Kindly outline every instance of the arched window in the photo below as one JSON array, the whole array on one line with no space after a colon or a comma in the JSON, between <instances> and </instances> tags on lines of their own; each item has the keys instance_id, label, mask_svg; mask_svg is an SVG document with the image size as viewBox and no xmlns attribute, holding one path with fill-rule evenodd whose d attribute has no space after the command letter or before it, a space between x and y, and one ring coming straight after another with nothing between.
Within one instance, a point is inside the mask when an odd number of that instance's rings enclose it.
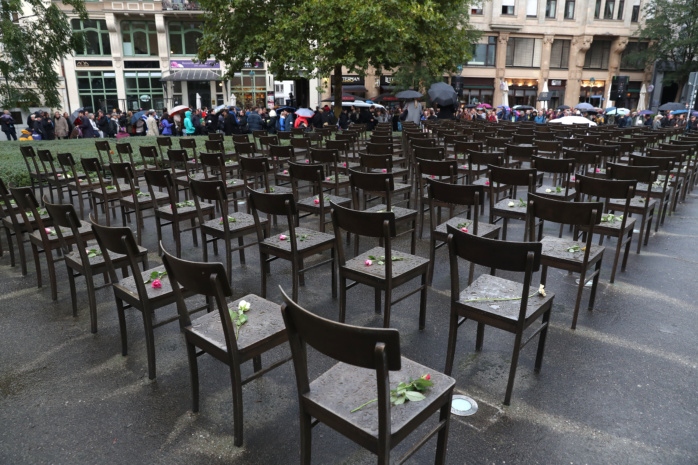
<instances>
[{"instance_id":1,"label":"arched window","mask_svg":"<svg viewBox=\"0 0 698 465\"><path fill-rule=\"evenodd\" d=\"M158 56L157 33L155 23L147 21L125 21L121 23L123 49L124 56Z\"/></svg>"},{"instance_id":2,"label":"arched window","mask_svg":"<svg viewBox=\"0 0 698 465\"><path fill-rule=\"evenodd\" d=\"M78 32L83 32L85 36L85 48L77 53L78 56L103 55L111 55L111 48L109 36L105 20L89 20L72 19L71 24L73 31Z\"/></svg>"},{"instance_id":3,"label":"arched window","mask_svg":"<svg viewBox=\"0 0 698 465\"><path fill-rule=\"evenodd\" d=\"M175 56L195 56L198 52L198 41L202 34L202 27L203 23L199 22L170 22L168 26L170 46L170 55Z\"/></svg>"}]
</instances>

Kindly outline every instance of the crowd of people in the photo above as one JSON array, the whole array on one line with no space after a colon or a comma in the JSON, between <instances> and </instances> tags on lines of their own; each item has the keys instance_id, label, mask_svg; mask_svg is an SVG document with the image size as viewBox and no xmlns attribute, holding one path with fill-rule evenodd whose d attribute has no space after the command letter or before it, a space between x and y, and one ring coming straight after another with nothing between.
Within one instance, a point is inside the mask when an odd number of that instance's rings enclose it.
<instances>
[{"instance_id":1,"label":"crowd of people","mask_svg":"<svg viewBox=\"0 0 698 465\"><path fill-rule=\"evenodd\" d=\"M30 114L19 136L19 140L47 140L77 138L120 138L132 136L195 136L219 132L228 135L250 133L257 130L264 130L271 134L296 128L320 128L330 125L345 129L352 124L366 124L370 131L377 123L392 122L394 132L401 130L401 122L408 121L418 124L426 120L443 119L502 121L530 121L542 124L567 116L582 116L600 125L633 126L650 126L656 128L675 126L684 127L689 131L698 131L698 120L695 115L686 118L685 114L641 114L634 111L626 115L611 115L600 112L583 112L573 109L542 110L528 109L518 111L507 107L491 108L448 105L425 108L418 99L394 107L370 106L366 107L344 106L338 118L329 106L317 107L312 115L300 116L290 107L275 109L256 107L241 109L234 107L210 110L206 107L170 114L165 108L159 113L153 110L138 112L115 110L108 114L101 110L96 113L80 110L73 119L69 114L56 111L52 118L46 110ZM9 140L18 140L15 122L7 109L0 116L0 128Z\"/></svg>"}]
</instances>

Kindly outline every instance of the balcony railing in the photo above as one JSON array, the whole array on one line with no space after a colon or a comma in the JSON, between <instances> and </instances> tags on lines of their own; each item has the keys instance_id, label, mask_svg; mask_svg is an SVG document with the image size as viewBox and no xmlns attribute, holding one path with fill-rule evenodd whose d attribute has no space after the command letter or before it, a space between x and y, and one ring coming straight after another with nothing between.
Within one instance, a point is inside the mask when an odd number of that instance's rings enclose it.
<instances>
[{"instance_id":1,"label":"balcony railing","mask_svg":"<svg viewBox=\"0 0 698 465\"><path fill-rule=\"evenodd\" d=\"M201 10L201 6L197 2L189 0L162 0L162 9L166 11L197 11Z\"/></svg>"}]
</instances>

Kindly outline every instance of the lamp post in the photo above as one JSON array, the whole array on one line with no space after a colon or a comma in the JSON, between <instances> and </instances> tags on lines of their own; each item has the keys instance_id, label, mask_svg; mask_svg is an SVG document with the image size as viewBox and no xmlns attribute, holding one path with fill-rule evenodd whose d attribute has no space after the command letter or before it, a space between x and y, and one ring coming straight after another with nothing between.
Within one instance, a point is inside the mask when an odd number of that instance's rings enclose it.
<instances>
[{"instance_id":1,"label":"lamp post","mask_svg":"<svg viewBox=\"0 0 698 465\"><path fill-rule=\"evenodd\" d=\"M249 75L251 79L252 90L253 102L252 106L256 106L256 95L255 76L255 72L250 70Z\"/></svg>"}]
</instances>

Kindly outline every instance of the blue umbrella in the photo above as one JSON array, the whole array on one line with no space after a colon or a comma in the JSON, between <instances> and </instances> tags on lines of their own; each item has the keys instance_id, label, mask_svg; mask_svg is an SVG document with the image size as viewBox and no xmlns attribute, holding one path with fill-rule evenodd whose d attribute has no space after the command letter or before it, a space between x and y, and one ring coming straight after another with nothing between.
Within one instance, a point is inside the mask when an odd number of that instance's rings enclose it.
<instances>
[{"instance_id":1,"label":"blue umbrella","mask_svg":"<svg viewBox=\"0 0 698 465\"><path fill-rule=\"evenodd\" d=\"M276 110L278 115L281 111L285 111L284 110L288 112L294 113L296 109L295 107L288 106L284 106L277 109Z\"/></svg>"},{"instance_id":2,"label":"blue umbrella","mask_svg":"<svg viewBox=\"0 0 698 465\"><path fill-rule=\"evenodd\" d=\"M656 112L649 110L643 110L638 113L638 115L648 115L653 114Z\"/></svg>"},{"instance_id":3,"label":"blue umbrella","mask_svg":"<svg viewBox=\"0 0 698 465\"><path fill-rule=\"evenodd\" d=\"M689 112L686 110L674 110L676 111L672 111L671 114L684 114Z\"/></svg>"},{"instance_id":4,"label":"blue umbrella","mask_svg":"<svg viewBox=\"0 0 698 465\"><path fill-rule=\"evenodd\" d=\"M135 124L138 120L140 118L147 112L145 111L141 111L134 114L131 119L131 124Z\"/></svg>"},{"instance_id":5,"label":"blue umbrella","mask_svg":"<svg viewBox=\"0 0 698 465\"><path fill-rule=\"evenodd\" d=\"M575 109L584 110L593 110L594 108L594 106L588 103L584 102L583 103L579 103L579 104L575 106Z\"/></svg>"}]
</instances>

